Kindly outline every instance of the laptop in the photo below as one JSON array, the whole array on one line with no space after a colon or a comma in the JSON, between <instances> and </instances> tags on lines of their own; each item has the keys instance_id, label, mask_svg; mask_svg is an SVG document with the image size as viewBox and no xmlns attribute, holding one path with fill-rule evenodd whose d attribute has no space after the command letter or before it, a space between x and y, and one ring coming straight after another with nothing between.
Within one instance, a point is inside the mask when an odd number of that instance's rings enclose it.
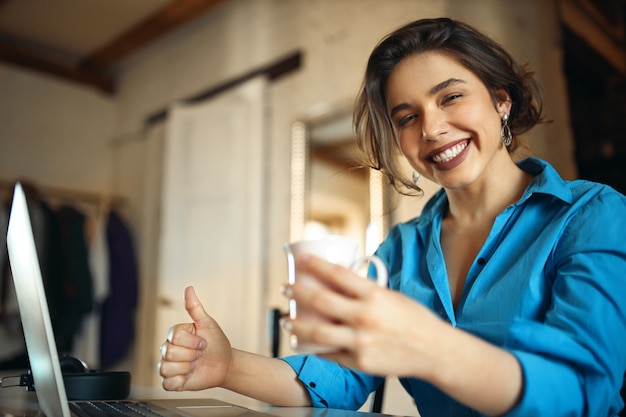
<instances>
[{"instance_id":1,"label":"laptop","mask_svg":"<svg viewBox=\"0 0 626 417\"><path fill-rule=\"evenodd\" d=\"M14 190L7 235L7 245L16 294L37 398L40 409L47 417L86 417L74 408L80 405L93 405L106 409L114 406L138 410L143 416L178 417L257 417L270 415L245 408L216 399L192 399L186 400L174 399L155 400L95 401L68 401L59 358L53 332L30 220L26 198L22 186L17 182ZM156 410L156 414L147 411L146 407ZM128 415L139 415L135 412Z\"/></svg>"}]
</instances>

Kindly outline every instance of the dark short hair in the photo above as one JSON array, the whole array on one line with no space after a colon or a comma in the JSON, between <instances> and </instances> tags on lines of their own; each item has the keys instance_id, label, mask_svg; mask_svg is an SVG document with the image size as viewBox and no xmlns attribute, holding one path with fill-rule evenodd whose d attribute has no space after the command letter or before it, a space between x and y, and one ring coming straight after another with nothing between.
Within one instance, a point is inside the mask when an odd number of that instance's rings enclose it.
<instances>
[{"instance_id":1,"label":"dark short hair","mask_svg":"<svg viewBox=\"0 0 626 417\"><path fill-rule=\"evenodd\" d=\"M496 92L504 89L511 98L511 111L509 115L509 124L513 137L513 142L508 148L510 153L520 146L526 146L518 137L542 121L542 95L533 73L524 65L518 64L505 49L492 39L467 24L447 18L417 20L397 29L382 39L374 49L369 58L363 82L355 103L354 124L358 145L365 154L367 165L380 171L387 176L391 184L401 192L422 190L403 174L398 162L399 148L388 112L386 92L388 78L398 63L407 57L425 52L436 51L456 60L479 78L490 92L495 104L499 99Z\"/></svg>"}]
</instances>

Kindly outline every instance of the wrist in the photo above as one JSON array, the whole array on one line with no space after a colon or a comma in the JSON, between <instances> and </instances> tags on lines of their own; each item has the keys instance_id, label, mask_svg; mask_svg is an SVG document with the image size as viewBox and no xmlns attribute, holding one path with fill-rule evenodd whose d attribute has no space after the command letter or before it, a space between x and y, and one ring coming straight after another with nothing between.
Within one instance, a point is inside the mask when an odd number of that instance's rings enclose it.
<instances>
[{"instance_id":1,"label":"wrist","mask_svg":"<svg viewBox=\"0 0 626 417\"><path fill-rule=\"evenodd\" d=\"M236 387L236 383L238 376L238 365L239 357L242 352L236 349L231 347L230 350L230 358L229 358L224 377L222 387L223 388L231 390Z\"/></svg>"}]
</instances>

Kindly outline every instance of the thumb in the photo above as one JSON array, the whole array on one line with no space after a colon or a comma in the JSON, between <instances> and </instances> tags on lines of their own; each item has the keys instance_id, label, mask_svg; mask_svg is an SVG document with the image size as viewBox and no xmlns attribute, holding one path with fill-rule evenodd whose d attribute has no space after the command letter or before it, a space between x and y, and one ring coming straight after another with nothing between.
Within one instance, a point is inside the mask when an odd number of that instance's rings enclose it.
<instances>
[{"instance_id":1,"label":"thumb","mask_svg":"<svg viewBox=\"0 0 626 417\"><path fill-rule=\"evenodd\" d=\"M211 321L210 317L204 309L195 292L194 288L190 286L185 289L185 308L193 321L197 329L209 326Z\"/></svg>"}]
</instances>

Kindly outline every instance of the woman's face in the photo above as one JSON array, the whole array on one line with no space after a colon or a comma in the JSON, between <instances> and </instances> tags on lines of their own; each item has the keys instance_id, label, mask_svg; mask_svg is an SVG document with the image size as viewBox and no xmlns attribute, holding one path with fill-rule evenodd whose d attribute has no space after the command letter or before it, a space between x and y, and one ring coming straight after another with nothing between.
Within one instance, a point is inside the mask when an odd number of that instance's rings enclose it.
<instances>
[{"instance_id":1,"label":"woman's face","mask_svg":"<svg viewBox=\"0 0 626 417\"><path fill-rule=\"evenodd\" d=\"M388 110L400 148L412 167L422 175L450 190L461 189L472 184L490 170L497 172L498 161L505 157L510 159L506 148L502 145L500 133L502 115L510 111L509 97L503 94L496 105L488 90L478 77L454 59L436 52L426 52L403 59L391 73L387 83L387 94Z\"/></svg>"}]
</instances>

